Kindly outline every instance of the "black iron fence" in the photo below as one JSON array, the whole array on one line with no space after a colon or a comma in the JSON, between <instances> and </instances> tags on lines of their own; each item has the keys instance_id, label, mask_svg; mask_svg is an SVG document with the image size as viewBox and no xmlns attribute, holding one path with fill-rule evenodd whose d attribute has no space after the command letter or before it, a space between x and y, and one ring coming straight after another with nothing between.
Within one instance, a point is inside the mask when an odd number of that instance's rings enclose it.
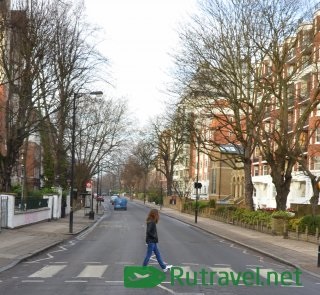
<instances>
[{"instance_id":1,"label":"black iron fence","mask_svg":"<svg viewBox=\"0 0 320 295\"><path fill-rule=\"evenodd\" d=\"M18 210L27 210L43 208L48 207L48 199L44 199L41 197L28 197L23 199L20 197L16 197L15 200L15 209Z\"/></svg>"}]
</instances>

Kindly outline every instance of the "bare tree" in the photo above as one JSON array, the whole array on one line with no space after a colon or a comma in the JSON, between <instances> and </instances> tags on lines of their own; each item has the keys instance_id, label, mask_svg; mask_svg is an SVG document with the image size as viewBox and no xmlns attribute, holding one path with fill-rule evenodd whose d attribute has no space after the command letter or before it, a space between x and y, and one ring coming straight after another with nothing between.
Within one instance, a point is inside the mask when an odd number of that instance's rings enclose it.
<instances>
[{"instance_id":1,"label":"bare tree","mask_svg":"<svg viewBox=\"0 0 320 295\"><path fill-rule=\"evenodd\" d=\"M143 139L140 140L134 148L133 153L136 159L140 166L143 173L143 184L144 200L144 204L146 200L147 185L148 179L148 174L150 170L154 165L156 157L156 150L153 143L148 138L146 134L145 133Z\"/></svg>"},{"instance_id":2,"label":"bare tree","mask_svg":"<svg viewBox=\"0 0 320 295\"><path fill-rule=\"evenodd\" d=\"M293 133L289 133L289 102L292 97L291 86L301 64L307 62L301 55L297 55L296 66L291 67L288 75L288 64L289 54L292 49L296 48L298 40L289 39L297 29L301 17L305 16L305 1L242 1L238 0L230 1L211 0L203 2L201 7L202 15L194 18L193 26L182 33L184 47L181 54L177 57L178 70L177 76L183 86L183 90L190 104L212 115L213 121L213 131L215 135L209 143L213 148L222 143L229 143L236 148L240 145L241 149L239 156L244 165L245 179L245 199L246 207L252 209L253 205L252 197L253 189L251 174L251 157L257 145L271 168L271 176L277 192L276 200L278 209L285 209L287 197L289 192L292 175L292 169L299 156L298 150L294 144L303 132L303 124L318 102L314 99L318 94L317 90L309 101L307 106L301 113ZM267 116L272 112L271 121Z\"/></svg>"},{"instance_id":3,"label":"bare tree","mask_svg":"<svg viewBox=\"0 0 320 295\"><path fill-rule=\"evenodd\" d=\"M63 186L66 185L68 162L68 151L71 147L65 139L69 127L67 118L71 116L72 101L75 94L79 92L79 89L84 92L91 92L86 90L92 83L101 78L102 68L107 66L107 60L96 50L97 40L93 38L98 29L87 23L83 6L83 1L79 1L78 5L73 5L71 1L65 1L62 3L57 0L53 0L50 12L51 17L50 21L53 28L52 42L49 54L52 66L48 69L53 78L55 76L55 97L58 111L54 116L50 116L50 123L46 124L45 132L42 133L43 141L49 141L53 150L45 150L46 156L51 156L51 169L45 170L45 174L52 172L53 181ZM50 112L49 107L44 110Z\"/></svg>"},{"instance_id":4,"label":"bare tree","mask_svg":"<svg viewBox=\"0 0 320 295\"><path fill-rule=\"evenodd\" d=\"M163 174L165 176L167 185L167 194L168 196L172 195L172 190L174 169L176 165L180 162L184 160L182 151L185 143L185 118L179 112L175 112L172 114L166 114L166 117L159 117L156 121L152 123L152 129L154 141L154 147L157 151L157 158L155 162L156 170Z\"/></svg>"},{"instance_id":5,"label":"bare tree","mask_svg":"<svg viewBox=\"0 0 320 295\"><path fill-rule=\"evenodd\" d=\"M44 70L50 62L47 54L50 50L50 43L52 32L52 28L49 24L49 10L44 1L32 1L32 7L25 7L24 2L18 2L15 7L15 10L0 10L0 57L1 79L0 83L4 89L3 95L5 102L0 110L1 115L5 116L3 129L5 133L1 143L5 145L5 152L1 152L0 157L0 189L4 191L10 190L11 184L11 175L14 167L19 157L19 150L23 145L25 140L32 134L39 130L40 124L43 119L41 111L45 104L50 107L50 113L55 112L54 100L50 99L50 95L54 90L51 86L54 78Z\"/></svg>"},{"instance_id":6,"label":"bare tree","mask_svg":"<svg viewBox=\"0 0 320 295\"><path fill-rule=\"evenodd\" d=\"M130 138L129 133L130 122L127 113L127 105L125 101L120 99L117 100L86 96L81 96L78 102L76 124L76 144L75 148L76 156L75 174L78 190L84 185L85 181L89 179L98 172L98 167L99 163L104 163L104 166L114 167L114 160L124 147Z\"/></svg>"},{"instance_id":7,"label":"bare tree","mask_svg":"<svg viewBox=\"0 0 320 295\"><path fill-rule=\"evenodd\" d=\"M121 180L123 183L126 189L130 192L130 197L133 192L137 192L144 187L143 181L144 177L144 172L138 161L134 156L130 156L124 165L121 175Z\"/></svg>"}]
</instances>

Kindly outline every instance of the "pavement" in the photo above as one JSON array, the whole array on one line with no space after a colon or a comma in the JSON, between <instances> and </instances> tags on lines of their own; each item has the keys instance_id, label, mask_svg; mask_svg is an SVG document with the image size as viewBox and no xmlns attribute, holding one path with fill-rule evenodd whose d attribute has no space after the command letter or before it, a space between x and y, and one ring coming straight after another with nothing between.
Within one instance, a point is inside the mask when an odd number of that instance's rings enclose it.
<instances>
[{"instance_id":1,"label":"pavement","mask_svg":"<svg viewBox=\"0 0 320 295\"><path fill-rule=\"evenodd\" d=\"M221 222L208 218L198 217L196 224L195 217L170 208L157 206L146 202L145 206L154 207L160 209L160 215L164 214L215 235L263 254L315 276L320 278L320 267L317 266L318 258L319 245L312 243L301 241L286 239L280 236L274 236L256 231ZM103 206L99 208L100 214L95 214L95 219L92 220L85 216L83 209L74 212L73 227L73 232L69 234L69 216L56 220L42 222L15 229L3 229L0 233L0 272L4 271L29 258L61 243L79 234L91 226L100 219L103 214ZM134 202L144 205L141 201L134 200Z\"/></svg>"}]
</instances>

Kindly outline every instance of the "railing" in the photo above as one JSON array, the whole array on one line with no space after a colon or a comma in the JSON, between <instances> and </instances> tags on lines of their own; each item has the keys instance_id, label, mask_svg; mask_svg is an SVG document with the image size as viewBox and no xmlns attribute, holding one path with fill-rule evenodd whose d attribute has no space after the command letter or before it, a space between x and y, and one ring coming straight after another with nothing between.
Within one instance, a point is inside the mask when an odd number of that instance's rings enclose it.
<instances>
[{"instance_id":1,"label":"railing","mask_svg":"<svg viewBox=\"0 0 320 295\"><path fill-rule=\"evenodd\" d=\"M218 214L214 212L214 209L210 208L206 208L199 210L198 215L202 217L206 217L222 222L249 229L254 230L268 234L273 235L275 234L273 229L272 229L271 225L266 222L261 222L247 223L225 215L224 213ZM320 243L320 230L318 227L314 233L310 233L307 226L304 232L299 231L298 228L294 231L290 231L284 226L282 234L284 238L305 241L318 244ZM190 214L194 214L193 210L187 207L187 210L183 210L184 213Z\"/></svg>"},{"instance_id":2,"label":"railing","mask_svg":"<svg viewBox=\"0 0 320 295\"><path fill-rule=\"evenodd\" d=\"M26 199L22 200L21 197L16 197L15 200L15 209L18 210L26 210L43 208L48 207L48 199L44 199L37 197L27 197Z\"/></svg>"}]
</instances>

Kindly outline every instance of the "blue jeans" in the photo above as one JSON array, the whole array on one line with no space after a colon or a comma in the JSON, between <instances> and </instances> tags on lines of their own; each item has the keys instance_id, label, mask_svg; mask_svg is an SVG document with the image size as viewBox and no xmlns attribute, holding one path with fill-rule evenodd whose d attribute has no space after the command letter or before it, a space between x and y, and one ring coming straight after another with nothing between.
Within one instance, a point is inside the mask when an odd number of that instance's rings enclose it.
<instances>
[{"instance_id":1,"label":"blue jeans","mask_svg":"<svg viewBox=\"0 0 320 295\"><path fill-rule=\"evenodd\" d=\"M160 252L157 246L157 243L150 243L148 244L147 245L147 253L143 262L143 266L147 266L150 259L152 255L152 252L154 252L156 256L158 262L162 269L165 269L166 267L166 266L163 261L161 257Z\"/></svg>"}]
</instances>

